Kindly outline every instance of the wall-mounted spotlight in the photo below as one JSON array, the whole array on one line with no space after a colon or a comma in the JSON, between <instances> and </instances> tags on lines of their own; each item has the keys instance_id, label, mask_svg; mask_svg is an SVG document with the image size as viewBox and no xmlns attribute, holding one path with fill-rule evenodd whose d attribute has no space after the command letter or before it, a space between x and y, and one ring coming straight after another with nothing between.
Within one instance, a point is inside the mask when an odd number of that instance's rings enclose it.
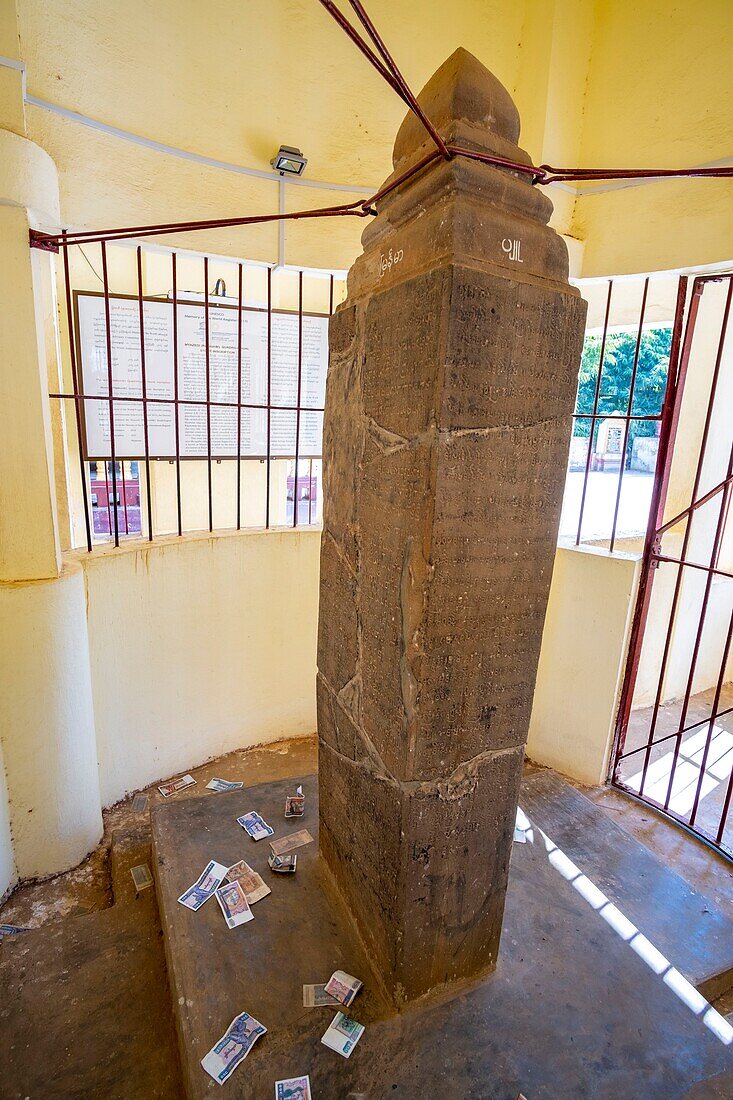
<instances>
[{"instance_id":1,"label":"wall-mounted spotlight","mask_svg":"<svg viewBox=\"0 0 733 1100\"><path fill-rule=\"evenodd\" d=\"M270 162L273 168L282 175L289 174L301 176L307 164L307 160L297 148L281 146L274 158Z\"/></svg>"}]
</instances>

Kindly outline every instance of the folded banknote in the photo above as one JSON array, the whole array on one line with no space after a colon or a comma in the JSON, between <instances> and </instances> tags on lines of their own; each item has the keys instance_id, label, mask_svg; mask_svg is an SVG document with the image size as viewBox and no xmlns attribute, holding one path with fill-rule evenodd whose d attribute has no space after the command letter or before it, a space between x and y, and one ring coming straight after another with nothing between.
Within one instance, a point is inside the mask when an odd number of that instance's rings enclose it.
<instances>
[{"instance_id":1,"label":"folded banknote","mask_svg":"<svg viewBox=\"0 0 733 1100\"><path fill-rule=\"evenodd\" d=\"M248 1013L242 1012L232 1021L224 1035L205 1056L201 1062L202 1068L221 1086L231 1075L237 1065L247 1057L257 1039L268 1030Z\"/></svg>"},{"instance_id":2,"label":"folded banknote","mask_svg":"<svg viewBox=\"0 0 733 1100\"><path fill-rule=\"evenodd\" d=\"M256 811L250 811L245 814L237 818L237 822L241 825L252 839L257 841L265 838L274 835L274 831Z\"/></svg>"},{"instance_id":3,"label":"folded banknote","mask_svg":"<svg viewBox=\"0 0 733 1100\"><path fill-rule=\"evenodd\" d=\"M226 874L226 867L212 860L204 870L198 880L178 898L178 902L195 912L212 896L223 881Z\"/></svg>"}]
</instances>

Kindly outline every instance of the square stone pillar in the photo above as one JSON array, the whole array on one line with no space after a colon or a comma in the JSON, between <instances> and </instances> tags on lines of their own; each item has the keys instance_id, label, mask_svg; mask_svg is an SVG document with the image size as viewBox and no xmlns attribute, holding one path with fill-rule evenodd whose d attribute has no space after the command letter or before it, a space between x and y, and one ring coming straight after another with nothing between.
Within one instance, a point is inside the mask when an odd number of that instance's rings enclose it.
<instances>
[{"instance_id":1,"label":"square stone pillar","mask_svg":"<svg viewBox=\"0 0 733 1100\"><path fill-rule=\"evenodd\" d=\"M552 203L523 175L458 156L433 163L378 202L378 215L363 234L364 252L350 272L348 297L333 317L324 438L325 506L320 589L318 711L322 854L374 957L388 994L397 1006L437 986L490 969L496 962L522 763L556 542L586 305L567 281L567 251L561 238L546 226ZM472 55L458 49L432 78L419 98L427 114L450 143L524 162L517 111L506 90ZM396 138L393 179L431 149L416 117L408 114Z\"/></svg>"}]
</instances>

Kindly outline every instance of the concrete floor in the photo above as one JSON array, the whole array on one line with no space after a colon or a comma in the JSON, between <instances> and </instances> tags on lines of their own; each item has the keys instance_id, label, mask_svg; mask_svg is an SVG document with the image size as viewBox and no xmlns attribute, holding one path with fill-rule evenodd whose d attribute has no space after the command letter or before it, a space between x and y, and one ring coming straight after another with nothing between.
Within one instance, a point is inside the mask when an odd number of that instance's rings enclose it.
<instances>
[{"instance_id":1,"label":"concrete floor","mask_svg":"<svg viewBox=\"0 0 733 1100\"><path fill-rule=\"evenodd\" d=\"M88 913L113 905L111 869L112 840L116 833L120 838L143 827L149 844L149 814L152 807L166 801L154 785L144 791L149 797L147 810L141 817L132 810L132 796L104 811L104 837L99 847L77 868L44 881L19 886L0 909L0 922L35 928L62 917ZM317 743L314 737L273 743L263 748L239 750L189 771L196 780L196 785L174 795L176 802L190 797L213 796L215 792L206 790L206 783L213 777L244 781L246 786L294 775L310 773L317 769Z\"/></svg>"},{"instance_id":2,"label":"concrete floor","mask_svg":"<svg viewBox=\"0 0 733 1100\"><path fill-rule=\"evenodd\" d=\"M365 1041L359 1080L367 1069L365 1097L412 1095L420 1069L429 1070L444 1097L514 1098L521 1087L530 1100L543 1096L592 1097L732 1097L725 1050L678 999L670 995L616 935L598 927L598 918L568 882L562 882L537 845L515 845L502 960L510 970L493 983L491 997L466 992L473 1007L458 1031L443 1006L436 1006L444 1041L413 1067L406 1052L421 1047L420 1028L412 1016L383 1031L375 1046ZM0 1049L0 1098L45 1096L130 1097L181 1095L167 989L160 977L163 952L153 891L135 900L128 868L143 859L151 863L149 814L134 815L130 798L105 813L105 842L80 868L49 881L20 887L0 910L0 920L44 930L0 944L0 972L4 993ZM688 882L730 913L733 879L731 866L665 820L616 791L604 788L585 792L600 808L674 867ZM243 780L246 786L312 773L316 768L316 742L306 739L232 754L193 771L197 785L174 796L176 807L193 797L225 798L204 789L211 776ZM65 963L63 944L88 937L91 943L105 934L100 920L122 937L125 927L146 946L126 951L120 963L99 948L99 964L90 946L90 966L76 970ZM111 1012L126 1019L116 1038L122 1058L134 1058L138 1072L122 1085L113 1071L102 1075L83 1038L90 1033L94 1052L107 1036L105 1021ZM368 1091L380 1067L394 1058L405 1063L405 1072L387 1092ZM604 1037L600 1011L611 990L619 999L622 1021ZM556 1064L565 1089L549 1093L538 1074L544 1059ZM606 1064L614 1047L626 1052L627 1070L635 1071L638 1087ZM492 1073L476 1088L460 1075L480 1056ZM95 994L105 965L119 997ZM42 1005L58 1010L54 1027L43 1028ZM313 1100L341 1100L347 1093L320 1090ZM32 1044L34 1065L46 1067L33 1078L24 1045ZM122 1011L135 992L146 1011ZM515 1035L500 1042L498 1026L508 1020ZM61 1058L58 1035L74 1036ZM595 1052L590 1059L577 1053L589 1041ZM149 807L164 802L156 790L151 789ZM536 903L528 908L521 889L532 891ZM589 1003L583 1007L574 998L579 985ZM83 1021L96 1004L94 1026ZM151 980L158 993L147 998ZM586 972L589 959L598 972ZM46 977L39 988L39 968Z\"/></svg>"},{"instance_id":3,"label":"concrete floor","mask_svg":"<svg viewBox=\"0 0 733 1100\"><path fill-rule=\"evenodd\" d=\"M416 1003L399 1015L389 1011L349 915L328 890L315 843L299 850L298 876L281 881L268 873L266 847L243 839L235 817L255 807L280 835L293 829L282 821L282 806L293 781L269 783L209 800L160 806L153 819L154 854L165 942L171 971L187 1097L203 1099L211 1090L199 1061L236 1013L246 1008L269 1031L226 1086L231 1097L270 1100L274 1079L309 1072L315 1097L413 1097L429 1085L431 1095L514 1100L520 1090L531 1098L586 1097L682 1098L705 1083L712 1097L733 1086L729 1048L706 1027L685 974L696 984L716 956L729 978L733 965L733 924L587 800L552 773L544 769L524 778L520 801L533 827L527 843L514 846L499 966L493 975ZM229 931L214 906L192 915L176 899L212 856L226 863L244 854L272 887L272 894L256 906L253 923ZM350 1012L367 1030L348 1063L324 1049L319 1041L334 1012L302 1008L301 984L322 981L336 968L358 975L365 984ZM304 776L307 815L296 824L317 835L317 777ZM660 962L674 958L676 970Z\"/></svg>"},{"instance_id":4,"label":"concrete floor","mask_svg":"<svg viewBox=\"0 0 733 1100\"><path fill-rule=\"evenodd\" d=\"M684 725L689 726L699 723L682 736L670 799L670 809L684 820L689 821L701 772L702 761L709 732L709 719L714 699L714 688L691 696ZM733 765L733 711L715 720L707 753L695 823L695 828L712 840L716 838ZM660 708L654 735L655 743L651 750L643 795L663 805L666 800L674 754L676 739L661 740L679 729L682 701L674 701ZM646 707L632 711L624 752L632 751L647 744L654 708ZM645 753L637 752L623 760L620 775L629 788L639 791ZM721 844L733 855L733 811L730 811ZM722 690L718 710L725 710L733 706L733 684L725 684Z\"/></svg>"}]
</instances>

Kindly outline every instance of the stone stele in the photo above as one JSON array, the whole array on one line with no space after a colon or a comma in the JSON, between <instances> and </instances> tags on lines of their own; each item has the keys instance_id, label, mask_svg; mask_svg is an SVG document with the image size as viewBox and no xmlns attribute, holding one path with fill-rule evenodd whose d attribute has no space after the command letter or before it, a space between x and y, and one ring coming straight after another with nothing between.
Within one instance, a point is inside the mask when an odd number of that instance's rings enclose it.
<instances>
[{"instance_id":1,"label":"stone stele","mask_svg":"<svg viewBox=\"0 0 733 1100\"><path fill-rule=\"evenodd\" d=\"M586 306L569 282L566 244L548 225L552 203L524 174L458 157L436 160L377 203L378 215L363 232L363 252L349 273L348 297L332 317L324 435L325 509L321 561L317 691L322 854L337 887L350 909L393 1004L398 1006L439 986L489 970L496 965L519 785L556 542ZM418 99L447 142L526 163L529 157L518 147L519 115L506 89L475 57L460 48L435 73ZM409 113L396 136L393 180L433 148L417 117Z\"/></svg>"}]
</instances>

